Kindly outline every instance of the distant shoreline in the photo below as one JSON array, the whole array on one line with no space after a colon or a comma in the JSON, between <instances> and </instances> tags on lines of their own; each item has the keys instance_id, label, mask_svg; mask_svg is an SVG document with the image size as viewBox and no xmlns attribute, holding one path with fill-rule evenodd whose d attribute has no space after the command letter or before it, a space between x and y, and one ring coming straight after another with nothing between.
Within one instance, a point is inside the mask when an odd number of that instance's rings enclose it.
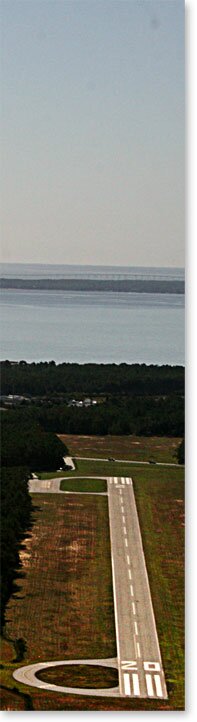
<instances>
[{"instance_id":1,"label":"distant shoreline","mask_svg":"<svg viewBox=\"0 0 197 722\"><path fill-rule=\"evenodd\" d=\"M182 280L176 280L134 279L115 280L89 279L77 279L71 278L53 279L49 278L35 279L1 278L0 285L1 289L30 290L73 291L88 292L122 292L151 293L185 294L185 282Z\"/></svg>"}]
</instances>

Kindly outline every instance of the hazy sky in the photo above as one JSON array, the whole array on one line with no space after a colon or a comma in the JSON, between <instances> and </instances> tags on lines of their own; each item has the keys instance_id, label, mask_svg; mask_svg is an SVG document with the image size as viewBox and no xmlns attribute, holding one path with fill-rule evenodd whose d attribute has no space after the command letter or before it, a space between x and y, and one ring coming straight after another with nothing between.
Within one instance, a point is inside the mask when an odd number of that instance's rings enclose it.
<instances>
[{"instance_id":1,"label":"hazy sky","mask_svg":"<svg viewBox=\"0 0 197 722\"><path fill-rule=\"evenodd\" d=\"M183 266L184 260L184 0L3 0L3 60L2 64L3 108L2 116L3 136L3 187L2 262L24 262Z\"/></svg>"}]
</instances>

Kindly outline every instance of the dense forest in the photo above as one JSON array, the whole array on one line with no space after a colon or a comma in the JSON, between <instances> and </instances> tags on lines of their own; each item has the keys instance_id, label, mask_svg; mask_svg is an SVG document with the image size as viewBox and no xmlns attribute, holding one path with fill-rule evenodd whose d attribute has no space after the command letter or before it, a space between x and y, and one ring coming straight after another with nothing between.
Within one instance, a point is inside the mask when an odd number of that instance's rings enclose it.
<instances>
[{"instance_id":1,"label":"dense forest","mask_svg":"<svg viewBox=\"0 0 197 722\"><path fill-rule=\"evenodd\" d=\"M32 470L50 470L57 469L63 465L62 457L66 454L66 448L53 432L45 432L37 419L24 414L22 409L10 410L2 412L1 429L1 462L2 466L1 475L1 629L3 629L5 618L5 608L10 596L17 589L14 579L20 575L20 551L22 540L31 527L31 499L28 489L28 480Z\"/></svg>"},{"instance_id":2,"label":"dense forest","mask_svg":"<svg viewBox=\"0 0 197 722\"><path fill-rule=\"evenodd\" d=\"M164 398L144 397L136 397L127 399L118 397L99 404L95 407L85 408L70 407L63 403L49 404L36 404L32 406L9 409L3 416L2 425L2 440L3 444L2 457L5 464L9 463L10 457L17 466L22 457L32 470L59 468L62 451L54 434L56 433L90 435L123 435L128 434L182 436L184 431L184 399L176 395Z\"/></svg>"},{"instance_id":3,"label":"dense forest","mask_svg":"<svg viewBox=\"0 0 197 722\"><path fill-rule=\"evenodd\" d=\"M16 569L20 568L19 550L26 531L31 528L31 513L32 505L31 498L28 491L28 470L24 467L2 468L1 473L1 630L5 620L5 608L10 596L16 589L14 581L16 577Z\"/></svg>"},{"instance_id":4,"label":"dense forest","mask_svg":"<svg viewBox=\"0 0 197 722\"><path fill-rule=\"evenodd\" d=\"M155 395L162 396L171 394L184 395L184 368L180 366L160 366L140 364L98 364L90 363L86 364L64 363L56 365L54 361L48 362L32 363L3 361L0 366L2 394L18 394L34 396L53 395L66 395L71 398L72 394L117 395L151 396Z\"/></svg>"},{"instance_id":5,"label":"dense forest","mask_svg":"<svg viewBox=\"0 0 197 722\"><path fill-rule=\"evenodd\" d=\"M3 467L16 467L22 464L28 467L29 471L42 470L54 470L62 466L62 458L66 453L65 447L54 433L46 433L43 428L39 423L38 417L31 415L23 409L10 410L3 414L1 426L2 436L2 447L1 462Z\"/></svg>"}]
</instances>

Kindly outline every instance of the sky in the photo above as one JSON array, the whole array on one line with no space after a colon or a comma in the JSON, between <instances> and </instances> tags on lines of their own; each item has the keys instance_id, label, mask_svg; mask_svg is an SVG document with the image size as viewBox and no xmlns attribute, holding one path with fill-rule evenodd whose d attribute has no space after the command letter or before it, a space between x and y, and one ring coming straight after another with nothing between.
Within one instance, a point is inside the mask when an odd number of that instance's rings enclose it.
<instances>
[{"instance_id":1,"label":"sky","mask_svg":"<svg viewBox=\"0 0 197 722\"><path fill-rule=\"evenodd\" d=\"M1 262L86 264L144 266L184 266L184 2L180 0L4 0L1 4L2 20L2 121L2 209Z\"/></svg>"}]
</instances>

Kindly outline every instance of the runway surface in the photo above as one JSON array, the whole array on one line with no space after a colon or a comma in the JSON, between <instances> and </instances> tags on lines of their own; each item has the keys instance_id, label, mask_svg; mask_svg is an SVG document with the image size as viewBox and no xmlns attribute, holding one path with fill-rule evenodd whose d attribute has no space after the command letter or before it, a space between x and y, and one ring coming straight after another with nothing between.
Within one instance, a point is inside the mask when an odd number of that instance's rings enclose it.
<instances>
[{"instance_id":1,"label":"runway surface","mask_svg":"<svg viewBox=\"0 0 197 722\"><path fill-rule=\"evenodd\" d=\"M136 507L132 481L130 478L112 477L108 482L109 511L111 546L115 618L117 645L120 695L124 696L167 698L167 694L151 597Z\"/></svg>"}]
</instances>

